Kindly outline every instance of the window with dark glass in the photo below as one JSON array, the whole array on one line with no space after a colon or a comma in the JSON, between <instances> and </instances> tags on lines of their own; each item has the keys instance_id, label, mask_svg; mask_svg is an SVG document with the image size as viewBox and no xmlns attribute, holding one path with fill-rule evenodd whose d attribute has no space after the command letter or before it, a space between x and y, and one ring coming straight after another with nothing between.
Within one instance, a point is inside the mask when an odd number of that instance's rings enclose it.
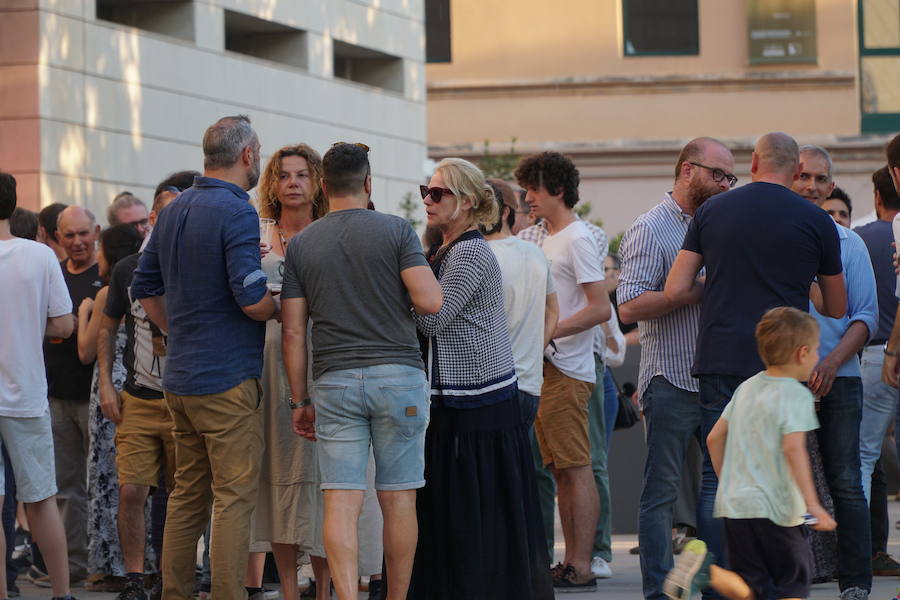
<instances>
[{"instance_id":1,"label":"window with dark glass","mask_svg":"<svg viewBox=\"0 0 900 600\"><path fill-rule=\"evenodd\" d=\"M860 96L862 119L861 128L863 133L893 133L900 129L900 3L896 0L859 0L860 88Z\"/></svg>"},{"instance_id":2,"label":"window with dark glass","mask_svg":"<svg viewBox=\"0 0 900 600\"><path fill-rule=\"evenodd\" d=\"M451 51L450 0L426 0L425 7L426 53L426 62L432 63L445 62L451 62Z\"/></svg>"},{"instance_id":3,"label":"window with dark glass","mask_svg":"<svg viewBox=\"0 0 900 600\"><path fill-rule=\"evenodd\" d=\"M624 53L627 56L656 55L699 55L699 29L698 0L622 0Z\"/></svg>"}]
</instances>

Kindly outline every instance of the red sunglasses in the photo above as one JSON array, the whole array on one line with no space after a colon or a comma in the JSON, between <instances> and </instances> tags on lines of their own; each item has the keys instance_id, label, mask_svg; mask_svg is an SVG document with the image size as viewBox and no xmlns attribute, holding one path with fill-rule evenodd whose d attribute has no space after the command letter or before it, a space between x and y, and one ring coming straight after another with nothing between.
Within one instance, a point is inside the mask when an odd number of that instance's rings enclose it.
<instances>
[{"instance_id":1,"label":"red sunglasses","mask_svg":"<svg viewBox=\"0 0 900 600\"><path fill-rule=\"evenodd\" d=\"M450 189L446 188L434 187L430 188L424 185L420 185L420 192L423 200L430 195L434 203L439 203L444 195L455 195Z\"/></svg>"}]
</instances>

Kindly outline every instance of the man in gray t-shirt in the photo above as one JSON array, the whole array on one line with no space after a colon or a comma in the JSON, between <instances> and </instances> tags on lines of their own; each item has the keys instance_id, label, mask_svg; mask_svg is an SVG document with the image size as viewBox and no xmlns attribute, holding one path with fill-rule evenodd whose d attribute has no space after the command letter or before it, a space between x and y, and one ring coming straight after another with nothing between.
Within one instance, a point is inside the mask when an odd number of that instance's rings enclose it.
<instances>
[{"instance_id":1,"label":"man in gray t-shirt","mask_svg":"<svg viewBox=\"0 0 900 600\"><path fill-rule=\"evenodd\" d=\"M417 540L415 490L424 485L424 439L429 413L429 391L411 312L434 314L442 306L442 294L413 230L405 220L365 209L372 189L367 149L361 145L338 143L323 158L323 187L332 212L310 225L290 243L286 255L282 300L283 356L291 393L289 401L295 433L319 442L318 460L325 500L325 545L338 598L356 598L358 545L356 527L366 487L366 471L370 442L374 450L376 473L375 484L384 517L384 554L392 576L388 584L396 597L405 597ZM312 320L313 383L307 385L306 332L308 320Z\"/></svg>"}]
</instances>

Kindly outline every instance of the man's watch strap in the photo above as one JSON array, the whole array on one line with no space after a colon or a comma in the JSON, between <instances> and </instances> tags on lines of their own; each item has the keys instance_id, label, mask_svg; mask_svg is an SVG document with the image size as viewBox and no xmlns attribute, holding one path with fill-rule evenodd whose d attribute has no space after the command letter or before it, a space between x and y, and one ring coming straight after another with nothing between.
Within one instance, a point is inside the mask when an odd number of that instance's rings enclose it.
<instances>
[{"instance_id":1,"label":"man's watch strap","mask_svg":"<svg viewBox=\"0 0 900 600\"><path fill-rule=\"evenodd\" d=\"M888 356L895 357L900 356L900 350L896 351L890 351L888 348L888 343L885 343L884 348L884 354Z\"/></svg>"},{"instance_id":2,"label":"man's watch strap","mask_svg":"<svg viewBox=\"0 0 900 600\"><path fill-rule=\"evenodd\" d=\"M289 396L288 401L288 405L291 410L311 405L311 398L307 397L299 402L294 402L293 396Z\"/></svg>"}]
</instances>

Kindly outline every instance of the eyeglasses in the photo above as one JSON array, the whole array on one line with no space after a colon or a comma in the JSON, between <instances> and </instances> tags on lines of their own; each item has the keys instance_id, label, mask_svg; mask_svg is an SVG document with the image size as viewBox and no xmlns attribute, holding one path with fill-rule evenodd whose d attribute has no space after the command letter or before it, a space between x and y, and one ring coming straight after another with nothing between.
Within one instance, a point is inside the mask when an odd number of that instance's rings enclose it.
<instances>
[{"instance_id":1,"label":"eyeglasses","mask_svg":"<svg viewBox=\"0 0 900 600\"><path fill-rule=\"evenodd\" d=\"M149 218L143 218L143 219L127 222L125 224L131 225L136 228L141 229L148 227L149 223Z\"/></svg>"},{"instance_id":2,"label":"eyeglasses","mask_svg":"<svg viewBox=\"0 0 900 600\"><path fill-rule=\"evenodd\" d=\"M353 145L360 148L368 153L370 151L370 147L364 143L358 142L352 143L340 141L332 144L332 148L342 144Z\"/></svg>"},{"instance_id":3,"label":"eyeglasses","mask_svg":"<svg viewBox=\"0 0 900 600\"><path fill-rule=\"evenodd\" d=\"M734 187L739 179L734 175L726 172L719 168L712 167L695 162L687 161L692 165L710 170L711 172L711 176L714 182L720 182L724 179L728 179L729 187Z\"/></svg>"},{"instance_id":4,"label":"eyeglasses","mask_svg":"<svg viewBox=\"0 0 900 600\"><path fill-rule=\"evenodd\" d=\"M449 188L434 187L430 188L424 185L420 185L420 192L423 200L430 195L433 202L438 203L439 204L444 194L451 196L455 194Z\"/></svg>"}]
</instances>

